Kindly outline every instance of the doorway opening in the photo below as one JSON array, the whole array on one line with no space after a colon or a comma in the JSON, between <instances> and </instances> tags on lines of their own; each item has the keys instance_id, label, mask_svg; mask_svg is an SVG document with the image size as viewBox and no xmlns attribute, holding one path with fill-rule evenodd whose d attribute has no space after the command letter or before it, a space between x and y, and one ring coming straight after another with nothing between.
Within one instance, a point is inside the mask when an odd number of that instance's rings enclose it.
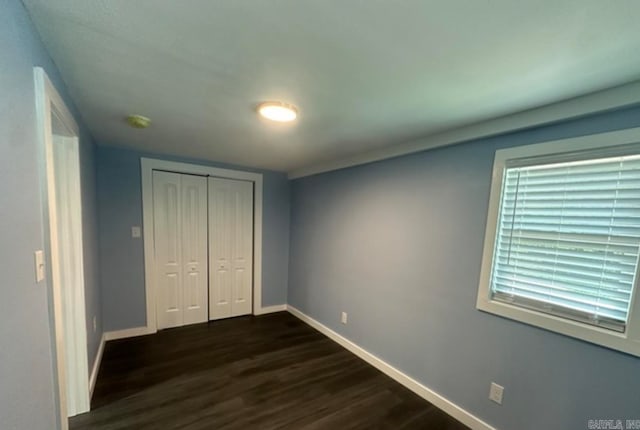
<instances>
[{"instance_id":1,"label":"doorway opening","mask_svg":"<svg viewBox=\"0 0 640 430\"><path fill-rule=\"evenodd\" d=\"M89 411L90 398L87 345L82 225L82 206L80 178L79 128L57 91L41 68L34 69L38 131L40 138L40 164L45 235L46 276L48 280L54 354L59 420L62 430L68 429L68 417Z\"/></svg>"}]
</instances>

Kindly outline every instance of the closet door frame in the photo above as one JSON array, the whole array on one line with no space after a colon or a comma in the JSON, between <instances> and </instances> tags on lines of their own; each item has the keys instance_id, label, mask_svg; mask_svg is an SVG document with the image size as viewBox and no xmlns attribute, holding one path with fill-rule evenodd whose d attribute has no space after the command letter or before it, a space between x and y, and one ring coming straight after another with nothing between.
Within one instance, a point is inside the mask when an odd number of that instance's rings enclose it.
<instances>
[{"instance_id":1,"label":"closet door frame","mask_svg":"<svg viewBox=\"0 0 640 430\"><path fill-rule=\"evenodd\" d=\"M265 313L262 303L262 225L263 203L263 175L259 173L228 169L218 168L202 165L177 162L141 157L142 196L143 210L143 231L145 274L146 326L137 334L151 334L157 332L156 305L156 293L153 222L153 170L159 170L171 172L249 181L254 184L254 227L253 254L253 304L252 315L259 315Z\"/></svg>"}]
</instances>

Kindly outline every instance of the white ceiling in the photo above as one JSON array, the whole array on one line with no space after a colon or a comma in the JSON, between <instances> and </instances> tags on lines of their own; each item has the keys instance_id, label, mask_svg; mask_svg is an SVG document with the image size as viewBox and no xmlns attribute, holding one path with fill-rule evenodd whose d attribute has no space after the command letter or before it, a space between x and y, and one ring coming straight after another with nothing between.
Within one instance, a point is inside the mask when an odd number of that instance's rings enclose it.
<instances>
[{"instance_id":1,"label":"white ceiling","mask_svg":"<svg viewBox=\"0 0 640 430\"><path fill-rule=\"evenodd\" d=\"M640 1L636 0L397 0L187 0L23 0L44 40L91 132L100 143L284 171L290 171L368 151L640 79ZM255 104L267 100L282 100L299 106L299 122L287 125L266 123L255 115ZM129 128L123 118L131 112L151 117L154 125L145 131Z\"/></svg>"}]
</instances>

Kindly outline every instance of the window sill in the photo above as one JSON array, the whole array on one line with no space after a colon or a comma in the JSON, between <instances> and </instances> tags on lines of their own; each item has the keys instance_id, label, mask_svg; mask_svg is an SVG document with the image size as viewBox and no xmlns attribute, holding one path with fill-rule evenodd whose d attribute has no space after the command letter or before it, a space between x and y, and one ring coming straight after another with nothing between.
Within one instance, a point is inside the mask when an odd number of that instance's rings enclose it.
<instances>
[{"instance_id":1,"label":"window sill","mask_svg":"<svg viewBox=\"0 0 640 430\"><path fill-rule=\"evenodd\" d=\"M640 338L629 336L633 332L632 327L628 327L626 332L622 333L559 317L493 300L478 297L476 306L478 310L520 322L582 340L632 355L640 357Z\"/></svg>"}]
</instances>

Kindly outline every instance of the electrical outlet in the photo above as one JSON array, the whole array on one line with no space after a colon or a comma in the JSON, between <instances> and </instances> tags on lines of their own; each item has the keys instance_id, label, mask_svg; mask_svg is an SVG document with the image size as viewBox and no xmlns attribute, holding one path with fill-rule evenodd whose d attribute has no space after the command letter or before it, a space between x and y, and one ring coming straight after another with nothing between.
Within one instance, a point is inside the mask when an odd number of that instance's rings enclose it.
<instances>
[{"instance_id":1,"label":"electrical outlet","mask_svg":"<svg viewBox=\"0 0 640 430\"><path fill-rule=\"evenodd\" d=\"M93 328L94 334L97 330L97 320L95 315L93 318Z\"/></svg>"},{"instance_id":2,"label":"electrical outlet","mask_svg":"<svg viewBox=\"0 0 640 430\"><path fill-rule=\"evenodd\" d=\"M346 325L348 321L348 315L347 313L343 311L341 314L341 323Z\"/></svg>"},{"instance_id":3,"label":"electrical outlet","mask_svg":"<svg viewBox=\"0 0 640 430\"><path fill-rule=\"evenodd\" d=\"M141 236L141 227L137 226L132 226L131 229L131 237L134 238L140 238Z\"/></svg>"},{"instance_id":4,"label":"electrical outlet","mask_svg":"<svg viewBox=\"0 0 640 430\"><path fill-rule=\"evenodd\" d=\"M498 404L502 404L503 395L504 387L492 382L490 388L489 399L493 401Z\"/></svg>"}]
</instances>

